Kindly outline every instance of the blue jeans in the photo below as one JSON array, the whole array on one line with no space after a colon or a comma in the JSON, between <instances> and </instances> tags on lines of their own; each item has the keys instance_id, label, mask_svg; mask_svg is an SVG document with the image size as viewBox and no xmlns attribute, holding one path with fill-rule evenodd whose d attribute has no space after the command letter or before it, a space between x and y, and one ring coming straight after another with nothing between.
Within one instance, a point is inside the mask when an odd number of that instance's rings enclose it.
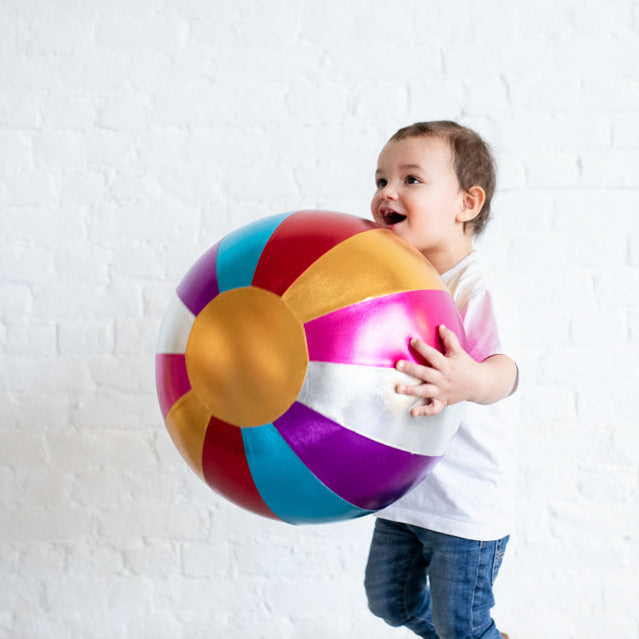
<instances>
[{"instance_id":1,"label":"blue jeans","mask_svg":"<svg viewBox=\"0 0 639 639\"><path fill-rule=\"evenodd\" d=\"M494 602L492 587L500 566L509 537L487 542L469 540L427 530L419 527L377 518L366 569L365 584L370 611L392 626L405 626L422 638L433 639L502 639L490 615Z\"/></svg>"}]
</instances>

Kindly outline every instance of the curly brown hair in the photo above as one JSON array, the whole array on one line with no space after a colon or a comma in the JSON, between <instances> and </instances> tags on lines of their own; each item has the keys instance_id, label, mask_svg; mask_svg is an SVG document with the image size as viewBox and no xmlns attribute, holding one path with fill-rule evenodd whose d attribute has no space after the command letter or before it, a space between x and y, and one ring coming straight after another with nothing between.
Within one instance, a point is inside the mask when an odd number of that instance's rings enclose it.
<instances>
[{"instance_id":1,"label":"curly brown hair","mask_svg":"<svg viewBox=\"0 0 639 639\"><path fill-rule=\"evenodd\" d=\"M442 120L438 121L419 122L400 128L388 141L396 141L411 137L441 137L447 140L452 150L454 166L461 189L465 191L474 186L480 186L484 190L486 198L481 210L473 220L464 224L471 224L473 235L480 235L484 230L490 218L491 201L496 187L496 164L489 146L476 132L453 121Z\"/></svg>"}]
</instances>

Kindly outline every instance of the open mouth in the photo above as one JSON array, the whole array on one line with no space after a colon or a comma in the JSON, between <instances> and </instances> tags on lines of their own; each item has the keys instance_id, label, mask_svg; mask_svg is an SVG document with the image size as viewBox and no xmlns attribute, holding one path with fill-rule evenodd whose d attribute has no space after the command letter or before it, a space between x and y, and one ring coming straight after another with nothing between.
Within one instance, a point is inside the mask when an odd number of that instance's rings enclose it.
<instances>
[{"instance_id":1,"label":"open mouth","mask_svg":"<svg viewBox=\"0 0 639 639\"><path fill-rule=\"evenodd\" d=\"M406 216L391 210L384 210L380 213L384 224L389 225L394 225L399 223L405 220Z\"/></svg>"}]
</instances>

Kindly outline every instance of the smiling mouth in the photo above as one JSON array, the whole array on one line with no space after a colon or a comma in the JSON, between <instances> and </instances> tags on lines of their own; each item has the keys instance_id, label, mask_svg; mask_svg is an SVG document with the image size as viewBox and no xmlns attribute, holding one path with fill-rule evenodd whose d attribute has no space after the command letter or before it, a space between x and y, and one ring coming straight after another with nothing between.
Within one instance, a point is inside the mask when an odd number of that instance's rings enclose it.
<instances>
[{"instance_id":1,"label":"smiling mouth","mask_svg":"<svg viewBox=\"0 0 639 639\"><path fill-rule=\"evenodd\" d=\"M391 210L385 210L381 212L381 216L384 224L391 226L399 223L405 220L406 216Z\"/></svg>"}]
</instances>

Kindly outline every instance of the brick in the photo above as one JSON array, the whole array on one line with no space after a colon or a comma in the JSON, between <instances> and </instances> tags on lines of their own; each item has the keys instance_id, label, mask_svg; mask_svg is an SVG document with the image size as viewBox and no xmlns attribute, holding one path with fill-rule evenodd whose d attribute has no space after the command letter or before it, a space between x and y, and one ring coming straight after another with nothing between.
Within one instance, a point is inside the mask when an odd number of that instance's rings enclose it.
<instances>
[{"instance_id":1,"label":"brick","mask_svg":"<svg viewBox=\"0 0 639 639\"><path fill-rule=\"evenodd\" d=\"M57 502L68 503L71 480L71 474L66 472L64 462L57 468L41 462L40 464L25 469L19 468L17 486L25 503L38 504L53 504Z\"/></svg>"},{"instance_id":2,"label":"brick","mask_svg":"<svg viewBox=\"0 0 639 639\"><path fill-rule=\"evenodd\" d=\"M599 153L590 152L580 155L582 180L584 185L599 188L603 187L614 188L632 188L637 185L636 168L639 164L639 149L628 149L626 150L615 150L609 151L603 156Z\"/></svg>"},{"instance_id":3,"label":"brick","mask_svg":"<svg viewBox=\"0 0 639 639\"><path fill-rule=\"evenodd\" d=\"M141 428L144 421L142 417L143 411L135 394L116 393L114 397L108 394L98 394L94 397L85 397L77 402L72 408L69 415L70 423L78 427L87 428ZM112 411L114 402L118 404L118 413L114 416Z\"/></svg>"},{"instance_id":4,"label":"brick","mask_svg":"<svg viewBox=\"0 0 639 639\"><path fill-rule=\"evenodd\" d=\"M613 466L599 462L596 466L580 469L578 483L578 492L590 501L593 505L601 503L624 503L628 505L632 503L632 497L637 488L636 466L630 465L624 467L618 464Z\"/></svg>"},{"instance_id":5,"label":"brick","mask_svg":"<svg viewBox=\"0 0 639 639\"><path fill-rule=\"evenodd\" d=\"M154 611L151 616L142 612L135 612L127 622L127 631L131 637L136 637L140 639L173 639L177 637L190 636L192 631L191 627L186 631L184 622L170 610L160 610ZM218 625L216 622L213 632L218 632Z\"/></svg>"},{"instance_id":6,"label":"brick","mask_svg":"<svg viewBox=\"0 0 639 639\"><path fill-rule=\"evenodd\" d=\"M46 454L45 455L44 437L42 433L30 429L16 428L0 429L0 465L7 465L12 467L19 466L36 466L44 461Z\"/></svg>"},{"instance_id":7,"label":"brick","mask_svg":"<svg viewBox=\"0 0 639 639\"><path fill-rule=\"evenodd\" d=\"M42 280L50 280L53 276L53 253L51 249L24 242L14 242L10 243L0 243L0 249L2 256L2 264L5 279L12 282L28 284Z\"/></svg>"},{"instance_id":8,"label":"brick","mask_svg":"<svg viewBox=\"0 0 639 639\"><path fill-rule=\"evenodd\" d=\"M140 431L110 428L101 430L81 430L69 429L49 434L47 438L49 448L52 458L62 465L68 461L73 461L75 469L100 468L109 467L111 473L121 472L120 467L136 470L142 468L157 467L157 462L150 445L148 435Z\"/></svg>"},{"instance_id":9,"label":"brick","mask_svg":"<svg viewBox=\"0 0 639 639\"><path fill-rule=\"evenodd\" d=\"M38 20L31 21L31 28L21 43L21 50L30 55L67 55L91 47L91 33L86 24L73 15L57 15L55 21L42 15Z\"/></svg>"},{"instance_id":10,"label":"brick","mask_svg":"<svg viewBox=\"0 0 639 639\"><path fill-rule=\"evenodd\" d=\"M566 311L540 310L529 310L521 320L521 332L525 339L526 344L538 347L545 347L558 346L566 343L569 335L569 315Z\"/></svg>"},{"instance_id":11,"label":"brick","mask_svg":"<svg viewBox=\"0 0 639 639\"><path fill-rule=\"evenodd\" d=\"M601 397L595 388L585 388L577 390L577 406L578 414L584 418L598 419L605 423L617 420L625 421L635 418L639 409L639 399L633 389L632 382L626 379L620 379L616 376L614 383L608 382L606 389L606 401L602 402ZM623 363L627 364L627 360Z\"/></svg>"},{"instance_id":12,"label":"brick","mask_svg":"<svg viewBox=\"0 0 639 639\"><path fill-rule=\"evenodd\" d=\"M628 255L628 262L630 266L637 267L639 266L639 233L633 233L628 239L628 247L627 251Z\"/></svg>"},{"instance_id":13,"label":"brick","mask_svg":"<svg viewBox=\"0 0 639 639\"><path fill-rule=\"evenodd\" d=\"M17 317L22 318L26 313L30 311L33 303L31 290L28 285L0 281L0 314L6 319Z\"/></svg>"},{"instance_id":14,"label":"brick","mask_svg":"<svg viewBox=\"0 0 639 639\"><path fill-rule=\"evenodd\" d=\"M19 354L25 356L44 356L54 354L56 349L56 327L50 324L31 323L27 324L21 323L19 324L9 324L7 331L6 344L6 351L10 354Z\"/></svg>"},{"instance_id":15,"label":"brick","mask_svg":"<svg viewBox=\"0 0 639 639\"><path fill-rule=\"evenodd\" d=\"M290 107L290 100L286 100L286 93L280 90L277 84L264 81L242 83L242 90L238 91L229 79L229 83L183 88L172 92L163 92L155 102L151 116L153 121L163 125L205 127L210 128L212 123L230 124L233 130L237 125L235 118L229 116L241 110L247 123L255 121L259 111L259 118L264 122L279 121L279 115L287 108L295 108L295 103ZM299 105L299 114L305 114L302 108L312 108L309 118L320 109L327 115L337 101L337 97L329 98L324 95L314 94L315 100L310 99ZM216 147L208 147L210 152ZM293 91L294 96L300 91Z\"/></svg>"},{"instance_id":16,"label":"brick","mask_svg":"<svg viewBox=\"0 0 639 639\"><path fill-rule=\"evenodd\" d=\"M613 229L583 229L582 234L582 240L577 251L571 256L575 263L579 263L586 267L595 267L595 269L605 269L610 267L625 266L628 261L628 238Z\"/></svg>"},{"instance_id":17,"label":"brick","mask_svg":"<svg viewBox=\"0 0 639 639\"><path fill-rule=\"evenodd\" d=\"M625 312L621 309L615 310L608 309L604 310L592 310L586 314L578 313L573 316L570 321L570 337L572 342L578 345L607 345L613 343L627 343L628 332Z\"/></svg>"},{"instance_id":18,"label":"brick","mask_svg":"<svg viewBox=\"0 0 639 639\"><path fill-rule=\"evenodd\" d=\"M57 91L46 96L42 108L42 124L49 129L61 129L84 130L96 124L96 98L91 95L78 93Z\"/></svg>"},{"instance_id":19,"label":"brick","mask_svg":"<svg viewBox=\"0 0 639 639\"><path fill-rule=\"evenodd\" d=\"M138 203L134 202L116 205L109 201L102 209L99 218L92 216L87 222L89 239L92 243L115 248L119 246L123 238L141 239L154 244L184 241L196 242L197 231L201 214L199 208L194 205L185 205L168 198L164 200Z\"/></svg>"},{"instance_id":20,"label":"brick","mask_svg":"<svg viewBox=\"0 0 639 639\"><path fill-rule=\"evenodd\" d=\"M553 194L554 207L555 211L554 218L555 224L558 229L566 230L583 229L585 224L590 229L603 229L608 230L616 228L633 229L636 217L634 212L639 206L639 193L631 190L615 189L603 190L599 188L591 189L559 191Z\"/></svg>"},{"instance_id":21,"label":"brick","mask_svg":"<svg viewBox=\"0 0 639 639\"><path fill-rule=\"evenodd\" d=\"M42 542L34 541L19 542L14 546L19 553L20 561L20 565L27 574L38 578L47 575L63 574L69 553L69 547L64 544L53 544L47 540Z\"/></svg>"},{"instance_id":22,"label":"brick","mask_svg":"<svg viewBox=\"0 0 639 639\"><path fill-rule=\"evenodd\" d=\"M116 510L120 508L126 508L131 502L130 491L129 487L135 475L134 468L125 468L121 465L116 463L99 469L86 467L92 458L88 458L86 463L76 462L74 476L68 491L68 500L73 506L89 510L101 510L100 520L113 517ZM58 463L63 464L65 457L61 456ZM104 523L105 528L109 527L111 523ZM98 461L98 456L94 457L94 463Z\"/></svg>"},{"instance_id":23,"label":"brick","mask_svg":"<svg viewBox=\"0 0 639 639\"><path fill-rule=\"evenodd\" d=\"M572 385L579 388L586 386L596 389L604 376L610 384L614 381L619 382L637 374L637 363L633 358L635 349L630 349L626 346L615 346L595 351L589 348L577 347L561 347L541 358L540 375L547 383L554 383L560 385Z\"/></svg>"},{"instance_id":24,"label":"brick","mask_svg":"<svg viewBox=\"0 0 639 639\"><path fill-rule=\"evenodd\" d=\"M286 106L289 111L299 117L302 122L307 121L331 122L338 118L343 118L349 109L351 96L349 91L338 83L328 84L321 88L309 82L299 81L291 84L286 100ZM354 108L359 111L370 107L368 92L371 87L357 87L357 104ZM276 112L268 104L271 108L271 113ZM393 100L397 99L394 95Z\"/></svg>"},{"instance_id":25,"label":"brick","mask_svg":"<svg viewBox=\"0 0 639 639\"><path fill-rule=\"evenodd\" d=\"M98 355L106 355L112 352L114 340L113 333L113 327L110 321L83 320L79 321L61 322L58 327L57 334L57 352L62 355L81 356L88 357Z\"/></svg>"},{"instance_id":26,"label":"brick","mask_svg":"<svg viewBox=\"0 0 639 639\"><path fill-rule=\"evenodd\" d=\"M153 103L151 97L139 92L121 93L117 98L111 97L102 101L98 107L96 123L99 127L116 131L134 132L140 130L149 119Z\"/></svg>"},{"instance_id":27,"label":"brick","mask_svg":"<svg viewBox=\"0 0 639 639\"><path fill-rule=\"evenodd\" d=\"M152 357L138 357L99 358L90 364L91 373L98 386L112 392L135 393L140 392L152 393L155 389L153 370L154 361Z\"/></svg>"},{"instance_id":28,"label":"brick","mask_svg":"<svg viewBox=\"0 0 639 639\"><path fill-rule=\"evenodd\" d=\"M89 205L105 197L107 189L106 182L104 174L98 171L79 171L77 172L65 172L61 178L60 191L60 202L62 206L75 205Z\"/></svg>"},{"instance_id":29,"label":"brick","mask_svg":"<svg viewBox=\"0 0 639 639\"><path fill-rule=\"evenodd\" d=\"M134 318L124 318L115 322L114 354L117 356L128 356L137 355L140 353L154 353L156 348L160 324L159 318L153 320L146 318L142 319Z\"/></svg>"},{"instance_id":30,"label":"brick","mask_svg":"<svg viewBox=\"0 0 639 639\"><path fill-rule=\"evenodd\" d=\"M86 361L81 358L68 358L21 356L16 356L6 358L12 374L5 380L6 388L21 398L37 395L38 401L29 406L29 410L20 412L25 419L32 414L34 421L56 425L58 421L50 422L50 414L58 418L70 401L79 395L95 393L95 386L91 379ZM66 425L66 420L61 423Z\"/></svg>"},{"instance_id":31,"label":"brick","mask_svg":"<svg viewBox=\"0 0 639 639\"><path fill-rule=\"evenodd\" d=\"M103 14L96 20L95 35L95 42L99 47L112 48L121 48L125 50L135 50L139 48L149 48L160 49L178 47L183 43L183 18L157 13L151 13L139 16L124 16L116 14Z\"/></svg>"},{"instance_id":32,"label":"brick","mask_svg":"<svg viewBox=\"0 0 639 639\"><path fill-rule=\"evenodd\" d=\"M555 425L557 421L564 422L572 422L575 418L575 397L573 391L549 386L536 386L530 385L521 391L521 410L526 419L534 423L549 424ZM526 436L536 438L534 430Z\"/></svg>"},{"instance_id":33,"label":"brick","mask_svg":"<svg viewBox=\"0 0 639 639\"><path fill-rule=\"evenodd\" d=\"M38 91L32 91L23 90L19 91L4 91L0 99L0 122L5 130L10 128L16 132L21 129L35 129L40 125L41 119L41 104L43 100L43 94Z\"/></svg>"},{"instance_id":34,"label":"brick","mask_svg":"<svg viewBox=\"0 0 639 639\"><path fill-rule=\"evenodd\" d=\"M627 267L625 268L611 268L599 270L594 277L594 291L598 303L610 308L635 308L639 306L639 296L637 292L639 284L639 271Z\"/></svg>"},{"instance_id":35,"label":"brick","mask_svg":"<svg viewBox=\"0 0 639 639\"><path fill-rule=\"evenodd\" d=\"M635 310L634 309L629 311L628 315L629 319L629 327L630 339L634 342L636 342L639 335L639 309Z\"/></svg>"},{"instance_id":36,"label":"brick","mask_svg":"<svg viewBox=\"0 0 639 639\"><path fill-rule=\"evenodd\" d=\"M59 194L59 186L55 176L51 171L35 170L27 170L4 178L5 190L4 201L11 206L49 206L57 201Z\"/></svg>"},{"instance_id":37,"label":"brick","mask_svg":"<svg viewBox=\"0 0 639 639\"><path fill-rule=\"evenodd\" d=\"M158 201L162 196L163 189L160 183L163 176L158 170L153 173L155 174L143 173L133 169L125 173L119 172L110 176L108 184L108 191L110 196L120 203L137 204L144 202L148 207L148 203Z\"/></svg>"},{"instance_id":38,"label":"brick","mask_svg":"<svg viewBox=\"0 0 639 639\"><path fill-rule=\"evenodd\" d=\"M632 56L636 50L636 42L629 38L619 38L617 34L612 35L603 31L586 34L580 31L572 37L558 40L556 44L556 55L561 65L571 69L579 68L586 60L590 72L603 75L624 77L632 75ZM623 11L628 15L630 10L627 4ZM578 11L580 18L584 19L582 12ZM598 11L597 22L602 14ZM614 68L614 74L609 73ZM596 51L596 55L591 54Z\"/></svg>"},{"instance_id":39,"label":"brick","mask_svg":"<svg viewBox=\"0 0 639 639\"><path fill-rule=\"evenodd\" d=\"M208 539L208 527L202 515L189 508L176 505L156 505L150 506L139 504L133 505L120 501L114 508L107 507L102 510L100 518L97 523L97 532L99 536L112 540L117 544L142 536L148 538Z\"/></svg>"},{"instance_id":40,"label":"brick","mask_svg":"<svg viewBox=\"0 0 639 639\"><path fill-rule=\"evenodd\" d=\"M546 70L553 67L554 60L552 47L545 46L538 40L534 43L538 46L522 46L519 41L516 49L517 55L514 56L513 41L500 35L487 40L485 35L473 44L472 54L467 47L459 46L449 46L444 49L443 56L443 65L446 72L454 76L465 75L470 78L484 76L486 67L482 67L482 60L492 68L497 69L506 76L521 75L522 69L526 69L527 74L535 77L542 76ZM458 10L451 6L450 10L458 15ZM513 51L513 55L504 55L504 51Z\"/></svg>"},{"instance_id":41,"label":"brick","mask_svg":"<svg viewBox=\"0 0 639 639\"><path fill-rule=\"evenodd\" d=\"M74 387L81 386L91 388L79 371L71 379L57 378L52 384L51 369L57 372L61 368L57 365L43 366L42 361L30 358L26 365L22 359L17 365L15 358L6 358L5 362L8 369L15 373L12 377L1 382L5 399L3 419L0 423L0 429L25 428L37 428L44 424L58 426L67 422L70 401L69 394L77 392ZM55 391L51 391L51 386L60 385ZM40 371L41 378L31 371ZM30 406L27 411L24 406ZM32 400L37 396L37 401ZM47 372L41 372L44 368Z\"/></svg>"},{"instance_id":42,"label":"brick","mask_svg":"<svg viewBox=\"0 0 639 639\"><path fill-rule=\"evenodd\" d=\"M498 183L500 192L509 191L516 191L520 200L527 199L521 197L519 190L527 187L526 169L521 154L517 154L505 152L500 152L497 157L498 165ZM533 189L527 188L528 192Z\"/></svg>"},{"instance_id":43,"label":"brick","mask_svg":"<svg viewBox=\"0 0 639 639\"><path fill-rule=\"evenodd\" d=\"M544 150L551 149L555 152L584 152L603 151L610 152L612 137L610 116L596 115L589 119L587 130L584 130L584 122L572 114L566 114L548 109L548 100L556 100L556 96L549 90L538 92L525 82L514 84L520 92L526 89L530 92L517 98L528 100L538 93L539 107L543 112L523 113L511 113L499 118L498 139L501 145L514 150ZM576 89L577 83L574 81L562 87L557 92L561 97L569 92L572 85L575 93L573 108L579 106ZM534 108L531 104L528 108Z\"/></svg>"},{"instance_id":44,"label":"brick","mask_svg":"<svg viewBox=\"0 0 639 639\"><path fill-rule=\"evenodd\" d=\"M632 113L620 113L612 116L612 140L614 148L625 149L639 149L639 131L635 125Z\"/></svg>"},{"instance_id":45,"label":"brick","mask_svg":"<svg viewBox=\"0 0 639 639\"><path fill-rule=\"evenodd\" d=\"M565 153L557 152L550 155L545 153L541 154L528 153L525 167L526 173L526 184L536 188L564 188L568 186L575 186L580 183L579 162L577 156L571 153Z\"/></svg>"},{"instance_id":46,"label":"brick","mask_svg":"<svg viewBox=\"0 0 639 639\"><path fill-rule=\"evenodd\" d=\"M180 551L182 573L187 577L205 578L218 577L225 575L230 575L232 567L228 543L224 543L212 544L208 541L200 542L193 541L183 543ZM251 566L255 569L255 563Z\"/></svg>"},{"instance_id":47,"label":"brick","mask_svg":"<svg viewBox=\"0 0 639 639\"><path fill-rule=\"evenodd\" d=\"M0 130L0 183L4 182L8 184L3 176L6 174L12 174L17 171L24 170L32 167L33 159L31 139L31 135L18 131L12 131Z\"/></svg>"},{"instance_id":48,"label":"brick","mask_svg":"<svg viewBox=\"0 0 639 639\"><path fill-rule=\"evenodd\" d=\"M511 96L513 104L525 105L530 114L523 113L518 116L505 116L507 128L511 119L521 118L523 130L512 132L519 138L525 135L528 143L534 145L531 127L525 126L525 118L531 115L538 124L545 119L545 126L541 133L542 137L547 143L549 131L554 131L558 128L556 124L558 117L571 120L570 129L572 130L578 127L580 121L575 115L576 110L580 111L581 87L580 77L569 74L538 73L517 77L515 81L511 83ZM549 118L551 112L554 117Z\"/></svg>"},{"instance_id":49,"label":"brick","mask_svg":"<svg viewBox=\"0 0 639 639\"><path fill-rule=\"evenodd\" d=\"M601 74L597 83L583 82L581 88L581 111L585 113L619 111L625 112L635 110L639 104L639 81L633 77L628 77L620 73Z\"/></svg>"},{"instance_id":50,"label":"brick","mask_svg":"<svg viewBox=\"0 0 639 639\"><path fill-rule=\"evenodd\" d=\"M164 251L163 247L157 247L146 244L137 244L123 243L123 245L117 248L114 253L112 263L112 273L119 278L128 277L140 280L157 277L159 268L163 261L163 255Z\"/></svg>"},{"instance_id":51,"label":"brick","mask_svg":"<svg viewBox=\"0 0 639 639\"><path fill-rule=\"evenodd\" d=\"M3 224L5 231L15 242L45 249L51 249L63 239L70 243L76 243L77 248L86 242L86 231L84 223L86 212L83 208L68 205L60 206L57 200L53 199L43 204L36 203L28 205L17 204L5 207ZM43 216L41 206L45 207L47 213Z\"/></svg>"},{"instance_id":52,"label":"brick","mask_svg":"<svg viewBox=\"0 0 639 639\"><path fill-rule=\"evenodd\" d=\"M130 135L117 131L92 129L84 132L79 131L47 129L34 137L34 152L40 161L47 166L59 166L80 169L88 167L96 169L108 169L114 166L122 166L133 163L135 158L135 149Z\"/></svg>"},{"instance_id":53,"label":"brick","mask_svg":"<svg viewBox=\"0 0 639 639\"><path fill-rule=\"evenodd\" d=\"M549 261L544 267L535 269L534 283L530 284L530 278L522 278L528 285L519 291L518 295L513 298L518 303L522 313L530 311L536 312L543 308L551 307L553 311L565 312L577 308L590 308L595 302L593 274L585 269L569 267L562 271L553 268ZM513 257L513 261L518 271L522 271L527 268L527 262L519 260L519 256Z\"/></svg>"},{"instance_id":54,"label":"brick","mask_svg":"<svg viewBox=\"0 0 639 639\"><path fill-rule=\"evenodd\" d=\"M3 540L24 542L31 541L44 541L51 543L76 541L85 538L91 533L93 526L93 515L83 510L69 507L55 502L55 509L45 507L41 504L23 504L17 507L6 511L0 522L0 530Z\"/></svg>"},{"instance_id":55,"label":"brick","mask_svg":"<svg viewBox=\"0 0 639 639\"><path fill-rule=\"evenodd\" d=\"M52 610L59 612L66 611L71 612L77 608L77 598L78 588L80 588L80 592L92 592L95 598L92 598L90 605L94 612L101 609L105 611L107 604L107 597L109 593L109 582L107 582L98 575L90 577L84 576L82 577L78 576L72 577L64 575L60 575L55 580L48 583L46 590L46 597L47 607Z\"/></svg>"}]
</instances>

